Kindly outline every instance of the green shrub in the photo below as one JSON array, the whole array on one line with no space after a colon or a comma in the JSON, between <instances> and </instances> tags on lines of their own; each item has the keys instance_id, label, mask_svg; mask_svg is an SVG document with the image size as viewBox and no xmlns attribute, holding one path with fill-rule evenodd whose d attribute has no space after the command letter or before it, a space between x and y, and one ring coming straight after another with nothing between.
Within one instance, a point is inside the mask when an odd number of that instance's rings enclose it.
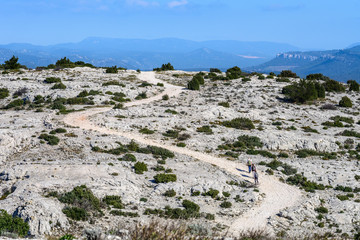
<instances>
[{"instance_id":1,"label":"green shrub","mask_svg":"<svg viewBox=\"0 0 360 240\"><path fill-rule=\"evenodd\" d=\"M168 109L164 111L166 112L164 113L170 113L175 115L179 113L178 112L174 110L170 109Z\"/></svg>"},{"instance_id":2,"label":"green shrub","mask_svg":"<svg viewBox=\"0 0 360 240\"><path fill-rule=\"evenodd\" d=\"M167 197L172 197L176 196L176 194L175 190L171 189L164 192L166 193L162 194Z\"/></svg>"},{"instance_id":3,"label":"green shrub","mask_svg":"<svg viewBox=\"0 0 360 240\"><path fill-rule=\"evenodd\" d=\"M170 64L172 63L168 63L166 64L162 64L161 68L154 68L153 71L167 71L174 70L174 67Z\"/></svg>"},{"instance_id":4,"label":"green shrub","mask_svg":"<svg viewBox=\"0 0 360 240\"><path fill-rule=\"evenodd\" d=\"M152 146L147 146L147 149L155 156L159 156L163 158L164 159L169 158L173 158L175 156L174 153L166 149L160 147Z\"/></svg>"},{"instance_id":5,"label":"green shrub","mask_svg":"<svg viewBox=\"0 0 360 240\"><path fill-rule=\"evenodd\" d=\"M344 92L345 90L345 88L343 84L337 81L329 79L330 80L326 80L324 84L323 82L323 85L325 89L325 91L332 92Z\"/></svg>"},{"instance_id":6,"label":"green shrub","mask_svg":"<svg viewBox=\"0 0 360 240\"><path fill-rule=\"evenodd\" d=\"M136 162L136 157L132 154L126 154L123 156L124 157L118 160L133 162Z\"/></svg>"},{"instance_id":7,"label":"green shrub","mask_svg":"<svg viewBox=\"0 0 360 240\"><path fill-rule=\"evenodd\" d=\"M76 207L65 207L62 211L67 217L73 220L80 221L86 221L88 218L88 214L86 210L82 208Z\"/></svg>"},{"instance_id":8,"label":"green shrub","mask_svg":"<svg viewBox=\"0 0 360 240\"><path fill-rule=\"evenodd\" d=\"M177 138L179 136L179 132L175 130L167 130L166 132L161 135L172 138Z\"/></svg>"},{"instance_id":9,"label":"green shrub","mask_svg":"<svg viewBox=\"0 0 360 240\"><path fill-rule=\"evenodd\" d=\"M12 101L3 108L8 109L9 109L17 107L21 107L21 106L25 105L26 101L25 101L21 99L17 99Z\"/></svg>"},{"instance_id":10,"label":"green shrub","mask_svg":"<svg viewBox=\"0 0 360 240\"><path fill-rule=\"evenodd\" d=\"M200 84L197 79L192 79L192 80L188 82L187 87L189 90L200 90Z\"/></svg>"},{"instance_id":11,"label":"green shrub","mask_svg":"<svg viewBox=\"0 0 360 240\"><path fill-rule=\"evenodd\" d=\"M118 86L125 87L125 85L121 83L120 82L115 80L111 80L111 81L106 82L101 85L104 86L108 86L113 85Z\"/></svg>"},{"instance_id":12,"label":"green shrub","mask_svg":"<svg viewBox=\"0 0 360 240\"><path fill-rule=\"evenodd\" d=\"M140 129L139 132L143 134L153 134L155 131L149 129L145 127L145 128Z\"/></svg>"},{"instance_id":13,"label":"green shrub","mask_svg":"<svg viewBox=\"0 0 360 240\"><path fill-rule=\"evenodd\" d=\"M313 192L316 190L325 190L325 186L322 184L318 184L314 182L310 181L307 180L307 178L299 174L296 174L286 179L286 182L292 185L297 185L303 187L305 191L312 192Z\"/></svg>"},{"instance_id":14,"label":"green shrub","mask_svg":"<svg viewBox=\"0 0 360 240\"><path fill-rule=\"evenodd\" d=\"M88 211L92 211L95 210L100 211L100 200L93 195L92 191L85 186L85 185L75 187L72 191L63 194L58 197L58 200L63 203L70 205L74 205L77 207L82 208Z\"/></svg>"},{"instance_id":15,"label":"green shrub","mask_svg":"<svg viewBox=\"0 0 360 240\"><path fill-rule=\"evenodd\" d=\"M283 78L299 78L296 73L295 73L290 70L283 70L278 76L278 77Z\"/></svg>"},{"instance_id":16,"label":"green shrub","mask_svg":"<svg viewBox=\"0 0 360 240\"><path fill-rule=\"evenodd\" d=\"M66 234L64 235L57 240L73 240L77 238L71 234Z\"/></svg>"},{"instance_id":17,"label":"green shrub","mask_svg":"<svg viewBox=\"0 0 360 240\"><path fill-rule=\"evenodd\" d=\"M9 60L5 61L3 67L4 65L4 69L20 69L18 68L22 67L20 63L18 63L18 57L16 57L13 55Z\"/></svg>"},{"instance_id":18,"label":"green shrub","mask_svg":"<svg viewBox=\"0 0 360 240\"><path fill-rule=\"evenodd\" d=\"M28 223L26 222L21 218L12 216L2 209L0 209L0 233L2 233L7 232L16 234L21 237L28 235L29 227Z\"/></svg>"},{"instance_id":19,"label":"green shrub","mask_svg":"<svg viewBox=\"0 0 360 240\"><path fill-rule=\"evenodd\" d=\"M280 152L278 155L279 158L287 158L290 156L288 154L284 152Z\"/></svg>"},{"instance_id":20,"label":"green shrub","mask_svg":"<svg viewBox=\"0 0 360 240\"><path fill-rule=\"evenodd\" d=\"M153 171L165 171L165 167L160 165L157 165L151 169L155 170Z\"/></svg>"},{"instance_id":21,"label":"green shrub","mask_svg":"<svg viewBox=\"0 0 360 240\"><path fill-rule=\"evenodd\" d=\"M139 94L134 98L137 100L146 99L147 97L147 96L146 92L143 92Z\"/></svg>"},{"instance_id":22,"label":"green shrub","mask_svg":"<svg viewBox=\"0 0 360 240\"><path fill-rule=\"evenodd\" d=\"M182 142L180 142L175 145L178 147L186 147L186 144Z\"/></svg>"},{"instance_id":23,"label":"green shrub","mask_svg":"<svg viewBox=\"0 0 360 240\"><path fill-rule=\"evenodd\" d=\"M348 117L340 116L336 115L338 116L331 117L330 119L336 122L337 121L345 122L351 124L355 123L354 122L354 119L352 117Z\"/></svg>"},{"instance_id":24,"label":"green shrub","mask_svg":"<svg viewBox=\"0 0 360 240\"><path fill-rule=\"evenodd\" d=\"M166 94L162 96L162 100L166 101L169 100L169 95Z\"/></svg>"},{"instance_id":25,"label":"green shrub","mask_svg":"<svg viewBox=\"0 0 360 240\"><path fill-rule=\"evenodd\" d=\"M246 83L244 82L250 82L252 80L249 78L242 78L242 82Z\"/></svg>"},{"instance_id":26,"label":"green shrub","mask_svg":"<svg viewBox=\"0 0 360 240\"><path fill-rule=\"evenodd\" d=\"M261 80L262 80L266 79L264 75L260 74L259 76L258 74L258 79Z\"/></svg>"},{"instance_id":27,"label":"green shrub","mask_svg":"<svg viewBox=\"0 0 360 240\"><path fill-rule=\"evenodd\" d=\"M219 192L218 190L210 188L210 190L202 194L202 195L207 196L209 196L213 198L214 199L218 196Z\"/></svg>"},{"instance_id":28,"label":"green shrub","mask_svg":"<svg viewBox=\"0 0 360 240\"><path fill-rule=\"evenodd\" d=\"M283 163L280 161L276 160L272 160L270 163L266 164L266 166L274 170L277 170L278 167L282 166Z\"/></svg>"},{"instance_id":29,"label":"green shrub","mask_svg":"<svg viewBox=\"0 0 360 240\"><path fill-rule=\"evenodd\" d=\"M200 195L200 191L193 191L191 194L191 196L199 196Z\"/></svg>"},{"instance_id":30,"label":"green shrub","mask_svg":"<svg viewBox=\"0 0 360 240\"><path fill-rule=\"evenodd\" d=\"M50 134L62 133L66 133L68 131L66 129L62 128L56 128L56 129L51 131Z\"/></svg>"},{"instance_id":31,"label":"green shrub","mask_svg":"<svg viewBox=\"0 0 360 240\"><path fill-rule=\"evenodd\" d=\"M324 87L317 82L315 82L311 80L303 80L303 79L298 82L295 82L290 85L286 86L282 89L282 93L287 96L288 99L294 102L301 103L306 103L304 102L315 100L320 97L322 98L325 97L325 91Z\"/></svg>"},{"instance_id":32,"label":"green shrub","mask_svg":"<svg viewBox=\"0 0 360 240\"><path fill-rule=\"evenodd\" d=\"M193 202L188 200L183 200L182 205L184 207L188 214L191 214L198 213L200 209L200 206Z\"/></svg>"},{"instance_id":33,"label":"green shrub","mask_svg":"<svg viewBox=\"0 0 360 240\"><path fill-rule=\"evenodd\" d=\"M322 80L327 81L325 80L330 80L330 78L326 76L324 76L324 75L320 73L315 73L317 74L310 74L306 76L306 79L311 80Z\"/></svg>"},{"instance_id":34,"label":"green shrub","mask_svg":"<svg viewBox=\"0 0 360 240\"><path fill-rule=\"evenodd\" d=\"M6 88L0 88L0 99L4 99L9 96L9 90Z\"/></svg>"},{"instance_id":35,"label":"green shrub","mask_svg":"<svg viewBox=\"0 0 360 240\"><path fill-rule=\"evenodd\" d=\"M331 153L325 152L319 152L314 150L308 149L303 149L295 152L298 158L305 158L311 156L323 156L323 158L328 159L336 159L336 154L335 152Z\"/></svg>"},{"instance_id":36,"label":"green shrub","mask_svg":"<svg viewBox=\"0 0 360 240\"><path fill-rule=\"evenodd\" d=\"M48 141L46 142L50 145L57 145L59 142L61 140L57 137L53 135L43 134L42 133L39 137L39 139L44 139L42 140Z\"/></svg>"},{"instance_id":37,"label":"green shrub","mask_svg":"<svg viewBox=\"0 0 360 240\"><path fill-rule=\"evenodd\" d=\"M118 73L118 69L117 66L114 66L106 68L106 73Z\"/></svg>"},{"instance_id":38,"label":"green shrub","mask_svg":"<svg viewBox=\"0 0 360 240\"><path fill-rule=\"evenodd\" d=\"M342 136L355 137L360 138L360 133L357 132L352 130L345 130L342 132L338 134Z\"/></svg>"},{"instance_id":39,"label":"green shrub","mask_svg":"<svg viewBox=\"0 0 360 240\"><path fill-rule=\"evenodd\" d=\"M66 104L73 105L94 105L94 102L91 100L87 98L79 97L75 97L73 98L69 98L66 100Z\"/></svg>"},{"instance_id":40,"label":"green shrub","mask_svg":"<svg viewBox=\"0 0 360 240\"><path fill-rule=\"evenodd\" d=\"M214 133L213 132L211 128L209 128L211 127L206 125L198 128L197 129L197 130L195 131L207 134L209 135Z\"/></svg>"},{"instance_id":41,"label":"green shrub","mask_svg":"<svg viewBox=\"0 0 360 240\"><path fill-rule=\"evenodd\" d=\"M204 85L205 81L204 83L204 79L202 75L203 74L199 74L199 73L195 75L192 79L192 81L197 80L200 85Z\"/></svg>"},{"instance_id":42,"label":"green shrub","mask_svg":"<svg viewBox=\"0 0 360 240\"><path fill-rule=\"evenodd\" d=\"M160 173L162 174L158 174L154 176L154 179L156 183L161 183L176 182L177 180L177 178L175 174L170 174Z\"/></svg>"},{"instance_id":43,"label":"green shrub","mask_svg":"<svg viewBox=\"0 0 360 240\"><path fill-rule=\"evenodd\" d=\"M354 91L358 92L360 87L358 83L354 80L348 80L347 83L349 86L349 91Z\"/></svg>"},{"instance_id":44,"label":"green shrub","mask_svg":"<svg viewBox=\"0 0 360 240\"><path fill-rule=\"evenodd\" d=\"M210 72L213 73L222 73L221 70L220 70L217 68L210 68Z\"/></svg>"},{"instance_id":45,"label":"green shrub","mask_svg":"<svg viewBox=\"0 0 360 240\"><path fill-rule=\"evenodd\" d=\"M264 157L272 158L276 158L276 155L271 153L272 152L269 152L265 150L256 150L250 149L246 151L247 154L252 155L260 155Z\"/></svg>"},{"instance_id":46,"label":"green shrub","mask_svg":"<svg viewBox=\"0 0 360 240\"><path fill-rule=\"evenodd\" d=\"M255 128L255 127L251 120L247 118L236 118L229 121L226 121L222 122L222 125L226 127L239 129L246 130L250 130Z\"/></svg>"},{"instance_id":47,"label":"green shrub","mask_svg":"<svg viewBox=\"0 0 360 240\"><path fill-rule=\"evenodd\" d=\"M61 79L60 78L52 77L47 77L44 81L44 83L50 84L55 83L60 83L61 81Z\"/></svg>"},{"instance_id":48,"label":"green shrub","mask_svg":"<svg viewBox=\"0 0 360 240\"><path fill-rule=\"evenodd\" d=\"M134 166L135 173L138 174L142 174L146 171L148 171L147 164L143 162L136 162Z\"/></svg>"},{"instance_id":49,"label":"green shrub","mask_svg":"<svg viewBox=\"0 0 360 240\"><path fill-rule=\"evenodd\" d=\"M241 77L242 73L241 69L238 67L237 66L227 69L226 74L227 78L231 80L234 79L239 79Z\"/></svg>"},{"instance_id":50,"label":"green shrub","mask_svg":"<svg viewBox=\"0 0 360 240\"><path fill-rule=\"evenodd\" d=\"M328 209L325 207L321 206L317 208L315 208L315 210L316 212L326 214L328 213Z\"/></svg>"},{"instance_id":51,"label":"green shrub","mask_svg":"<svg viewBox=\"0 0 360 240\"><path fill-rule=\"evenodd\" d=\"M346 195L339 195L335 196L341 201L344 201L349 200L349 197Z\"/></svg>"},{"instance_id":52,"label":"green shrub","mask_svg":"<svg viewBox=\"0 0 360 240\"><path fill-rule=\"evenodd\" d=\"M118 209L123 209L124 207L124 206L122 202L121 197L116 195L107 195L101 200L108 205Z\"/></svg>"},{"instance_id":53,"label":"green shrub","mask_svg":"<svg viewBox=\"0 0 360 240\"><path fill-rule=\"evenodd\" d=\"M346 107L351 108L352 106L353 105L351 99L346 96L344 96L339 102L339 106L342 107Z\"/></svg>"},{"instance_id":54,"label":"green shrub","mask_svg":"<svg viewBox=\"0 0 360 240\"><path fill-rule=\"evenodd\" d=\"M288 83L291 82L288 78L278 78L277 77L276 82L284 82Z\"/></svg>"},{"instance_id":55,"label":"green shrub","mask_svg":"<svg viewBox=\"0 0 360 240\"><path fill-rule=\"evenodd\" d=\"M138 213L128 212L124 212L120 210L114 210L110 211L110 214L117 216L132 217L139 217Z\"/></svg>"},{"instance_id":56,"label":"green shrub","mask_svg":"<svg viewBox=\"0 0 360 240\"><path fill-rule=\"evenodd\" d=\"M66 85L64 85L64 84L60 82L61 83L57 83L52 87L50 88L52 89L66 89Z\"/></svg>"},{"instance_id":57,"label":"green shrub","mask_svg":"<svg viewBox=\"0 0 360 240\"><path fill-rule=\"evenodd\" d=\"M220 206L220 207L225 208L231 208L232 204L231 202L225 201L221 203Z\"/></svg>"},{"instance_id":58,"label":"green shrub","mask_svg":"<svg viewBox=\"0 0 360 240\"><path fill-rule=\"evenodd\" d=\"M229 102L219 102L218 105L221 106L228 108L230 107L230 106Z\"/></svg>"},{"instance_id":59,"label":"green shrub","mask_svg":"<svg viewBox=\"0 0 360 240\"><path fill-rule=\"evenodd\" d=\"M230 197L230 193L228 192L222 192L223 196L226 197Z\"/></svg>"}]
</instances>

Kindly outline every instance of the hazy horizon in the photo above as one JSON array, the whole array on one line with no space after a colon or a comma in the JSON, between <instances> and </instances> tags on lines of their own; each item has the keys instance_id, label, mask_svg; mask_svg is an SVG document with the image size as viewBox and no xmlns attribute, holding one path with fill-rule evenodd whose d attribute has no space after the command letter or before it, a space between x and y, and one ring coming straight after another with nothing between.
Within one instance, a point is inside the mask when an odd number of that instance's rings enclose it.
<instances>
[{"instance_id":1,"label":"hazy horizon","mask_svg":"<svg viewBox=\"0 0 360 240\"><path fill-rule=\"evenodd\" d=\"M281 0L272 1L256 0L251 2L208 0L210 1L190 0L63 0L44 1L38 0L30 1L20 0L13 0L2 3L0 11L0 21L7 24L2 25L2 35L0 39L0 44L19 43L28 43L36 45L49 45L72 42L78 42L91 36L110 38L145 39L176 38L197 41L215 40L260 41L290 44L303 49L341 49L360 41L360 33L356 30L360 23L358 12L360 5L360 1L350 0L344 2L320 0L316 1L300 0L289 1Z\"/></svg>"}]
</instances>

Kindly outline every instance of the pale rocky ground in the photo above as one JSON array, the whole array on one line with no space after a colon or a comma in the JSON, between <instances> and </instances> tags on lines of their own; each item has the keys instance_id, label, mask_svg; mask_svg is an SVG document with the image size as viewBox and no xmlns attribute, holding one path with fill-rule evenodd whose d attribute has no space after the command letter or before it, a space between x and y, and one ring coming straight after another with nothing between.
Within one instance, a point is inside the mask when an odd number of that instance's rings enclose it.
<instances>
[{"instance_id":1,"label":"pale rocky ground","mask_svg":"<svg viewBox=\"0 0 360 240\"><path fill-rule=\"evenodd\" d=\"M29 221L31 234L36 236L59 235L69 232L80 234L85 229L100 228L105 232L151 221L152 216L143 215L145 208L181 207L182 199L188 199L200 205L202 212L215 214L215 220L197 219L187 223L201 225L213 232L240 227L249 209L261 209L259 216L269 210L271 217L262 219L275 234L284 231L290 236L306 234L332 232L336 237L352 236L360 223L360 196L357 192L351 200L341 201L335 196L347 194L333 189L321 190L311 193L288 186L295 195L282 196L278 198L295 198L286 209L272 209L271 202L267 201L269 191L278 191L273 183L278 182L275 177L265 176L266 166L258 165L261 161L270 162L269 158L241 153L238 158L226 158L223 151L217 150L218 145L234 141L240 135L258 136L264 144L263 149L273 153L286 152L290 157L278 159L295 168L310 180L335 187L341 185L355 188L360 186L360 182L355 179L355 175L360 175L359 160L351 159L347 153L338 155L336 160L323 160L319 157L297 158L293 151L303 149L331 152L343 151L336 142L344 143L349 137L335 136L345 129L352 129L359 132L359 97L358 93L327 94L326 100L312 105L299 105L279 101L276 96L283 97L280 90L289 83L280 83L272 79L259 80L254 76L250 82L244 83L240 80L232 80L228 85L221 81L214 82L207 80L200 91L181 90L169 99L152 101L147 104L130 106L138 94L146 91L148 98L162 93L166 87L156 86L138 87L147 76L133 71L124 71L117 74L105 74L103 69L77 68L58 71L25 71L21 74L13 73L0 76L0 88L7 87L11 94L17 90L26 87L29 91L24 95L31 100L37 95L68 98L77 96L83 90L99 90L104 94L92 96L96 106L111 98L105 91L122 92L131 100L129 107L122 109L112 109L89 117L91 124L113 131L125 132L126 136L89 130L81 125L74 127L64 123L64 115L56 115L57 110L43 108L43 112L37 112L33 109L21 110L0 110L0 195L9 190L13 192L5 199L0 201L0 208ZM175 183L157 184L151 180L158 172L150 169L158 164L153 155L134 153L138 161L147 162L149 170L142 175L134 173L132 162L117 161L118 156L90 151L93 146L109 149L117 147L117 142L128 144L132 135L164 146L176 145L177 141L162 135L166 130L183 128L182 132L192 137L184 141L187 150L221 157L233 167L231 172L226 167L197 160L194 155L175 153L175 157L166 160L165 168L171 168L178 178ZM126 206L125 211L136 212L141 216L136 218L114 216L105 211L105 216L90 222L71 223L62 212L64 205L54 198L44 197L50 191L64 192L85 183L99 199L107 195L120 195ZM238 130L218 125L219 121L230 120L237 117L246 117L252 119L257 129L260 125L264 130ZM190 196L193 191L207 191L211 188L231 194L228 200L233 204L229 209L220 208L221 201L202 196ZM184 87L194 73L171 71L157 74L155 78ZM60 139L59 145L53 146L41 143L38 137L43 131L47 132L58 127L66 128L68 133L73 133L78 137L67 137L63 134L56 134ZM261 171L259 188L252 188L252 180L235 168L244 169L244 163L250 157ZM351 117L356 121L351 128L323 128L321 124L336 115ZM343 95L350 96L355 106L351 109L321 110L320 106L326 103L337 104ZM50 90L52 84L44 84L43 80L50 76L60 77L67 90ZM329 212L322 221L317 219L318 214L314 209L320 206L328 208ZM214 134L208 135L195 131L199 126L210 125ZM102 83L117 79L126 87L114 86L103 87ZM163 196L164 191L174 189L178 195L172 198ZM138 131L145 127L156 132L150 135L142 135ZM318 130L319 134L302 131L305 126ZM274 171L277 178L288 178L280 171ZM230 102L230 108L219 106L218 102ZM4 100L0 100L0 106L5 105L11 100L11 96ZM90 106L75 105L67 108L79 109ZM230 180L244 184L240 186L229 185ZM236 194L245 201L237 203L234 199ZM271 124L276 121L283 122L280 127ZM167 109L175 110L177 114L166 113ZM293 125L297 130L284 130ZM352 137L355 146L360 142ZM142 202L139 198L147 198L148 202ZM323 229L317 225L324 221Z\"/></svg>"}]
</instances>

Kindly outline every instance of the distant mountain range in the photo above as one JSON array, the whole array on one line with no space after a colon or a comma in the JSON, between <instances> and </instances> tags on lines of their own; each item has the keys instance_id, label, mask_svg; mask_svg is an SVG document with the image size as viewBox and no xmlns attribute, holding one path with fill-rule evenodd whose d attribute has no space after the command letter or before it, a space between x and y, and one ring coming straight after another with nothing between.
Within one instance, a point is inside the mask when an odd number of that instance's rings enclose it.
<instances>
[{"instance_id":1,"label":"distant mountain range","mask_svg":"<svg viewBox=\"0 0 360 240\"><path fill-rule=\"evenodd\" d=\"M329 77L339 81L346 81L351 79L353 80L360 81L360 43L358 43L350 46L349 48L341 50L317 51L302 52L294 51L278 54L275 58L267 62L254 67L245 68L249 71L266 72L273 72L277 73L283 70L291 70L299 75L299 76L304 77L309 74L314 73L321 73Z\"/></svg>"},{"instance_id":2,"label":"distant mountain range","mask_svg":"<svg viewBox=\"0 0 360 240\"><path fill-rule=\"evenodd\" d=\"M115 65L127 68L134 69L148 70L160 66L164 63L171 62L176 69L191 70L189 69L202 70L214 67L225 69L235 66L245 67L257 65L269 61L279 52L294 51L299 51L300 49L294 46L287 44L268 42L217 41L205 41L201 42L170 38L150 40L136 39L120 39L91 37L77 43L70 43L45 46L39 46L28 44L15 44L0 45L0 64L8 59L13 55L18 56L20 63L32 68L39 66L46 66L65 56L69 58L73 61L81 61L88 62L96 66L111 66Z\"/></svg>"}]
</instances>

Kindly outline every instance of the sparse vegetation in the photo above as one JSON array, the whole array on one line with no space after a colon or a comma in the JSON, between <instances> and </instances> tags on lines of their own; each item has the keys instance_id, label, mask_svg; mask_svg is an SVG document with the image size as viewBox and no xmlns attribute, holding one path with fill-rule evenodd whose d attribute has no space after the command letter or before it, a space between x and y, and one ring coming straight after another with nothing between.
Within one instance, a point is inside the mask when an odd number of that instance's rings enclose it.
<instances>
[{"instance_id":1,"label":"sparse vegetation","mask_svg":"<svg viewBox=\"0 0 360 240\"><path fill-rule=\"evenodd\" d=\"M146 171L148 171L147 164L143 162L136 162L134 166L135 173L138 174L142 174Z\"/></svg>"},{"instance_id":2,"label":"sparse vegetation","mask_svg":"<svg viewBox=\"0 0 360 240\"><path fill-rule=\"evenodd\" d=\"M176 182L177 178L175 174L170 174L160 173L162 174L158 174L154 176L154 179L156 183L161 183Z\"/></svg>"},{"instance_id":3,"label":"sparse vegetation","mask_svg":"<svg viewBox=\"0 0 360 240\"><path fill-rule=\"evenodd\" d=\"M250 130L255 128L255 127L251 120L247 118L236 118L229 121L226 121L222 122L222 125L226 127L239 129L246 130Z\"/></svg>"},{"instance_id":4,"label":"sparse vegetation","mask_svg":"<svg viewBox=\"0 0 360 240\"><path fill-rule=\"evenodd\" d=\"M166 64L162 64L161 68L154 68L153 71L169 71L174 70L174 67L170 64L172 63L168 63Z\"/></svg>"},{"instance_id":5,"label":"sparse vegetation","mask_svg":"<svg viewBox=\"0 0 360 240\"><path fill-rule=\"evenodd\" d=\"M4 232L12 233L16 235L22 237L26 237L24 236L28 235L29 227L28 223L23 220L22 218L14 216L12 216L2 209L0 209L0 237Z\"/></svg>"}]
</instances>

